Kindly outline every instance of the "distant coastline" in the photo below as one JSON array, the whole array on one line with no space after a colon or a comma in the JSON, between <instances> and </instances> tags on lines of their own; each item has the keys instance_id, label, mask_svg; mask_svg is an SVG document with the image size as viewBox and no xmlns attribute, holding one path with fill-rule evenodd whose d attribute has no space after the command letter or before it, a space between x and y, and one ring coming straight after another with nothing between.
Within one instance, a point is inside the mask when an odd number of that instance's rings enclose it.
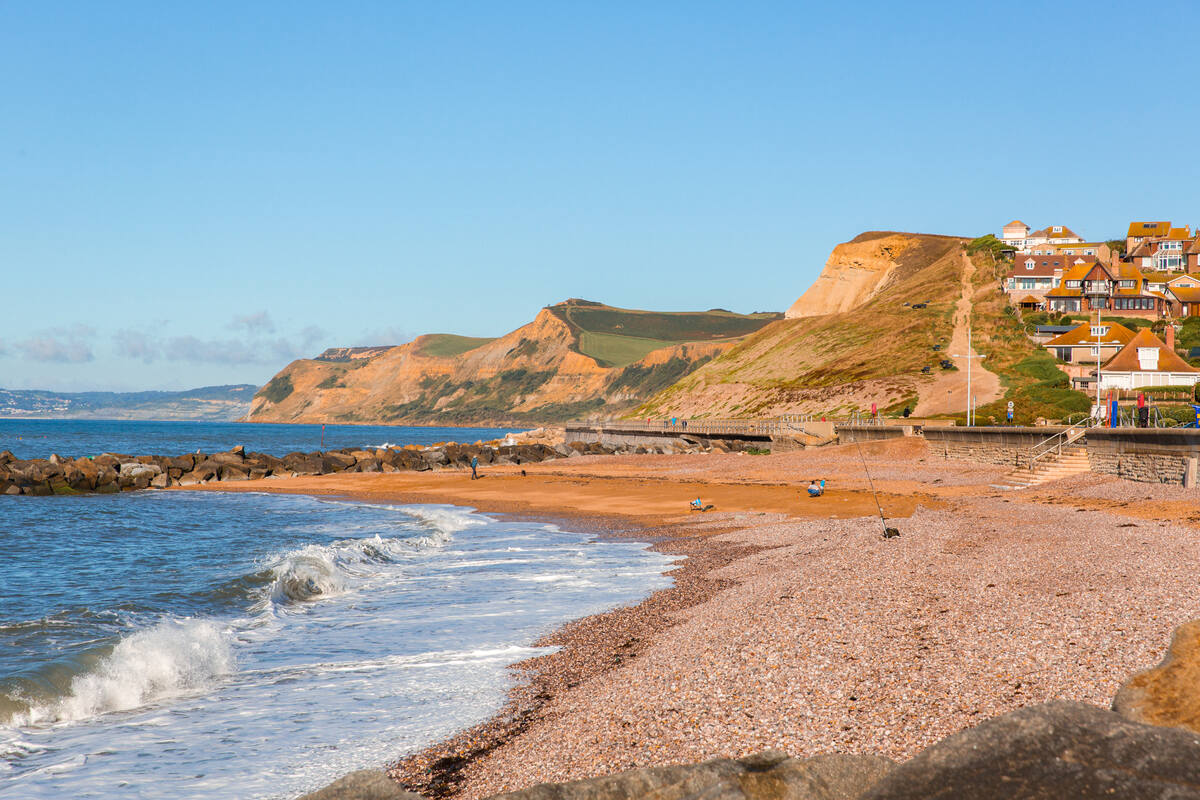
<instances>
[{"instance_id":1,"label":"distant coastline","mask_svg":"<svg viewBox=\"0 0 1200 800\"><path fill-rule=\"evenodd\" d=\"M71 393L36 390L0 389L0 419L22 419L37 420L60 419L146 420L161 421L211 421L228 422L241 420L248 414L251 400L258 387L248 384L204 387L177 391L112 392L79 392Z\"/></svg>"}]
</instances>

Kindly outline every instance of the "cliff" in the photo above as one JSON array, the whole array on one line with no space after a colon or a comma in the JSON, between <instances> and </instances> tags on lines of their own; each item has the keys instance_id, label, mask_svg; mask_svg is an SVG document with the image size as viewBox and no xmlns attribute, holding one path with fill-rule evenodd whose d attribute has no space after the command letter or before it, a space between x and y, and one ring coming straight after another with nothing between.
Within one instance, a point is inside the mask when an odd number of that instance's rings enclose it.
<instances>
[{"instance_id":1,"label":"cliff","mask_svg":"<svg viewBox=\"0 0 1200 800\"><path fill-rule=\"evenodd\" d=\"M862 234L851 241L836 246L818 278L787 311L785 316L790 319L845 312L863 305L873 298L882 287L886 286L894 271L904 263L914 261L919 263L923 256L919 251L919 239L909 234L886 232L870 232Z\"/></svg>"},{"instance_id":2,"label":"cliff","mask_svg":"<svg viewBox=\"0 0 1200 800\"><path fill-rule=\"evenodd\" d=\"M287 366L256 394L247 420L258 422L320 422L450 424L567 420L598 414L608 416L625 411L737 343L744 336L781 317L777 314L738 315L728 312L662 313L620 309L586 301L574 300L542 309L533 321L497 339L479 339L443 334L424 335L406 344L384 348L335 348L314 359L301 359Z\"/></svg>"},{"instance_id":3,"label":"cliff","mask_svg":"<svg viewBox=\"0 0 1200 800\"><path fill-rule=\"evenodd\" d=\"M915 403L921 390L933 379L920 372L927 365L936 376L943 350L953 334L956 305L965 285L963 238L894 232L869 232L835 248L819 278L787 312L786 318L764 327L634 410L636 416L756 417L798 413L838 414L869 410L873 402L881 409Z\"/></svg>"}]
</instances>

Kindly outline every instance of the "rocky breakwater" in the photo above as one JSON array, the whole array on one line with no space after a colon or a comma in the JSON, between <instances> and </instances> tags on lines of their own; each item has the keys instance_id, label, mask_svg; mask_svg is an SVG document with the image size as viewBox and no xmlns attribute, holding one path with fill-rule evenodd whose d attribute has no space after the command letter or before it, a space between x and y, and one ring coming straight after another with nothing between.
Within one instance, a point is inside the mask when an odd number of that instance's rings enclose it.
<instances>
[{"instance_id":1,"label":"rocky breakwater","mask_svg":"<svg viewBox=\"0 0 1200 800\"><path fill-rule=\"evenodd\" d=\"M552 444L546 442L509 440L471 444L446 443L424 447L414 446L290 453L282 457L247 451L240 446L228 451L209 454L199 452L177 456L105 454L93 457L65 458L54 454L47 459L19 460L9 451L0 452L0 494L38 496L104 493L204 484L216 481L238 481L357 472L378 473L448 469L467 469L475 457L481 465L518 465L562 458L621 453L652 453L699 452L713 449L679 439L654 447L636 447L577 442Z\"/></svg>"}]
</instances>

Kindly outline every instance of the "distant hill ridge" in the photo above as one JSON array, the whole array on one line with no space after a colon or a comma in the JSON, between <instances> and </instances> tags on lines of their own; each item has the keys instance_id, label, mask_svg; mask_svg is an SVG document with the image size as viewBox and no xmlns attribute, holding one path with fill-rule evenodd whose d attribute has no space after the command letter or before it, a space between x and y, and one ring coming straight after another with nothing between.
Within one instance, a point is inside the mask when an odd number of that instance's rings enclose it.
<instances>
[{"instance_id":1,"label":"distant hill ridge","mask_svg":"<svg viewBox=\"0 0 1200 800\"><path fill-rule=\"evenodd\" d=\"M531 322L497 339L431 333L399 346L375 348L332 348L317 358L293 361L256 394L248 419L252 421L293 422L420 423L543 422L622 413L783 315L778 313L736 314L722 310L698 312L659 312L624 309L575 298L543 308Z\"/></svg>"},{"instance_id":2,"label":"distant hill ridge","mask_svg":"<svg viewBox=\"0 0 1200 800\"><path fill-rule=\"evenodd\" d=\"M234 421L246 415L257 387L249 384L201 387L182 391L88 392L65 393L40 390L0 389L0 417L71 418L220 421Z\"/></svg>"}]
</instances>

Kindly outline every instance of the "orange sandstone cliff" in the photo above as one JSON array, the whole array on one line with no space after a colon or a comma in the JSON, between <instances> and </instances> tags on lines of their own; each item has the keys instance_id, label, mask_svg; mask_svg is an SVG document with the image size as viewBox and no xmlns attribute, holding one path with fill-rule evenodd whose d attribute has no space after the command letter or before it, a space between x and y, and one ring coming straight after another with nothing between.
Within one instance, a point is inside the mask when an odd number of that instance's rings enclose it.
<instances>
[{"instance_id":1,"label":"orange sandstone cliff","mask_svg":"<svg viewBox=\"0 0 1200 800\"><path fill-rule=\"evenodd\" d=\"M473 339L444 335L426 335L400 346L383 348L336 348L313 359L300 359L288 365L255 395L247 420L257 422L318 422L444 424L544 422L620 414L740 341L739 331L756 329L781 315L738 315L718 311L689 314L659 314L616 309L585 301L569 301L542 309L532 322L496 339Z\"/></svg>"}]
</instances>

